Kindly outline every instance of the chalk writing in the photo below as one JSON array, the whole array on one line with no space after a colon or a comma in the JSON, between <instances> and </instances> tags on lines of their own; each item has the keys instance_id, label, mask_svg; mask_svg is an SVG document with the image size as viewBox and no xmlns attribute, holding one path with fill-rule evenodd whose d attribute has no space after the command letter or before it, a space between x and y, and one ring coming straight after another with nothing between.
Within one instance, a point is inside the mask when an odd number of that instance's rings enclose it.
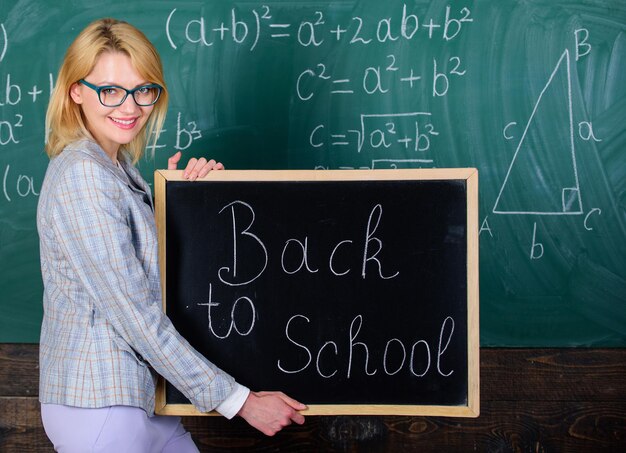
<instances>
[{"instance_id":1,"label":"chalk writing","mask_svg":"<svg viewBox=\"0 0 626 453\"><path fill-rule=\"evenodd\" d=\"M23 82L17 82L13 79L11 73L7 73L4 78L4 83L2 83L2 79L0 79L0 107L11 106L18 106L22 101L22 95L25 90ZM31 89L25 93L28 93L32 98L33 103L39 100L39 95L43 94L43 90L38 88L39 84L27 85ZM46 104L54 88L54 82L53 73L48 73L48 97L43 99L43 103Z\"/></svg>"},{"instance_id":2,"label":"chalk writing","mask_svg":"<svg viewBox=\"0 0 626 453\"><path fill-rule=\"evenodd\" d=\"M274 4L227 8L218 15L202 10L174 7L165 12L163 20L167 42L174 51L182 51L190 46L211 50L224 45L233 45L253 52L273 42L289 42L305 51L316 48L343 46L353 48L386 45L391 47L383 61L371 61L349 69L336 67L324 61L298 69L292 88L299 102L315 102L317 98L335 98L395 96L402 90L414 92L417 97L445 98L457 79L465 77L467 70L462 55L433 56L428 67L418 65L393 51L398 43L416 43L436 40L444 44L459 40L475 20L469 7L448 5L435 12L416 14L414 6L402 2L379 17L331 14L324 8L305 9L297 16L285 17L283 10ZM385 111L378 113L365 112L356 119L354 126L341 129L329 124L313 122L309 128L309 144L311 149L379 153L373 156L370 168L393 168L434 165L435 160L431 153L432 145L439 132L431 113L415 111L403 112ZM6 108L0 118L0 148L22 144L24 126L31 127L33 119L22 111L25 103L39 105L39 111L44 110L55 84L53 72L26 76L8 70L0 74L0 107ZM207 133L196 119L181 111L171 115L159 135L149 140L146 150L150 159L164 152L188 150ZM6 164L4 182L5 199L18 200L20 194L37 195L34 182L18 176ZM12 59L11 35L4 22L0 22L0 63ZM307 238L293 238L285 246L284 254L295 254L298 247L304 249L302 269L314 270L306 260ZM581 134L595 140L590 124L581 125ZM404 159L389 159L393 152L404 152L417 154ZM582 30L579 34L581 50L587 43ZM19 190L11 180L13 175L19 182ZM297 266L289 271L300 270Z\"/></svg>"},{"instance_id":3,"label":"chalk writing","mask_svg":"<svg viewBox=\"0 0 626 453\"><path fill-rule=\"evenodd\" d=\"M277 358L276 369L285 374L297 374L310 370L324 379L350 379L356 376L395 375L401 373L413 378L423 378L432 373L445 378L455 373L451 361L446 360L446 352L454 336L455 322L452 316L446 316L441 323L436 336L431 338L401 338L392 334L381 344L374 344L369 337L372 321L363 314L356 314L345 321L350 325L341 339L323 340L318 336L319 345L312 344L310 331L316 331L315 320L302 313L293 313L284 324L284 340L287 344L288 357ZM260 278L267 270L273 253L265 244L261 231L267 231L258 222L254 207L246 201L236 200L224 205L217 214L229 216L227 237L231 237L232 263L226 266L218 266L216 278L226 287L243 286L251 294L238 296L234 301L223 303L215 294L216 285L209 281L207 300L195 303L200 307L206 307L207 333L212 339L225 340L234 335L247 337L257 328L259 313L248 285ZM284 240L277 271L287 278L303 273L317 280L323 273L333 278L342 278L352 272L355 261L351 256L358 257L361 280L369 277L383 281L400 277L401 271L383 271L383 259L392 257L391 253L385 253L385 242L379 231L384 215L383 204L376 204L371 209L364 224L364 236L359 239L341 239L327 247L322 247L314 230L302 237L288 237ZM327 263L311 263L311 248L331 250ZM249 261L258 262L258 267L248 269ZM253 291L255 297L268 297ZM295 349L300 354L291 354L290 349ZM398 259L397 249L393 258Z\"/></svg>"},{"instance_id":4,"label":"chalk writing","mask_svg":"<svg viewBox=\"0 0 626 453\"><path fill-rule=\"evenodd\" d=\"M502 129L502 135L506 141L516 141L517 145L492 209L493 214L503 215L584 216L582 226L587 231L594 231L588 224L589 217L593 214L600 215L601 209L596 207L587 211L583 206L583 199L580 183L575 136L594 145L604 140L595 134L593 121L579 120L575 124L572 89L572 62L570 58L570 50L566 48L561 54L534 103L532 110L522 129L518 127L518 121L508 121ZM550 148L558 161L564 176L553 177L553 184L540 183L530 185L528 179L534 173L540 174L548 170L543 168L547 153L539 156L536 152L536 136L546 118L562 118L563 126L557 130L565 129L568 133L560 135ZM588 28L578 28L573 31L575 55L574 64L589 55L593 49ZM545 255L545 244L539 240L538 223L533 221L529 255L529 261L539 260ZM524 181L525 190L531 187L535 194L526 198L525 202L513 201L514 193L520 188L511 180ZM486 217L481 227L481 233L486 230L491 238L495 237ZM530 167L527 162L534 163ZM577 123L577 135L575 128Z\"/></svg>"},{"instance_id":5,"label":"chalk writing","mask_svg":"<svg viewBox=\"0 0 626 453\"><path fill-rule=\"evenodd\" d=\"M197 306L207 306L208 325L208 329L213 336L221 340L228 338L234 329L239 336L248 336L254 329L256 318L256 309L252 300L245 296L239 297L232 305L230 313L228 330L222 334L218 333L215 321L215 307L218 307L222 304L213 300L213 285L209 283L209 289L208 302L204 303L198 303ZM246 323L248 324L246 330L238 325L244 323L236 320L241 318L241 311L248 311Z\"/></svg>"},{"instance_id":6,"label":"chalk writing","mask_svg":"<svg viewBox=\"0 0 626 453\"><path fill-rule=\"evenodd\" d=\"M415 68L406 69L397 65L396 55L388 54L386 65L368 66L354 79L343 75L336 76L325 63L320 63L313 67L307 68L299 74L296 80L295 89L297 97L302 101L308 101L313 100L315 95L322 90L331 95L343 95L364 94L368 95L383 94L398 94L390 88L398 83L407 84L409 88L419 88L417 82L422 80L422 75L414 74ZM432 59L432 65L430 86L433 97L441 97L447 95L451 82L451 76L462 76L466 75L466 70L461 70L462 63L460 57L453 56L448 59L448 63L453 66L446 73L438 69L437 59ZM321 85L321 89L316 92L314 88ZM320 83L315 84L315 79L320 79Z\"/></svg>"},{"instance_id":7,"label":"chalk writing","mask_svg":"<svg viewBox=\"0 0 626 453\"><path fill-rule=\"evenodd\" d=\"M35 178L29 175L17 173L11 169L11 165L6 164L2 176L2 187L4 198L8 202L12 202L15 195L19 199L39 195L40 185L35 183Z\"/></svg>"},{"instance_id":8,"label":"chalk writing","mask_svg":"<svg viewBox=\"0 0 626 453\"><path fill-rule=\"evenodd\" d=\"M19 140L16 139L15 133L17 129L23 127L22 121L24 117L20 114L15 114L13 121L0 120L0 147L11 143L18 144Z\"/></svg>"},{"instance_id":9,"label":"chalk writing","mask_svg":"<svg viewBox=\"0 0 626 453\"><path fill-rule=\"evenodd\" d=\"M450 5L446 7L444 17L439 18L429 17L428 23L417 15L407 12L407 5L403 4L402 11L396 11L388 17L382 17L371 24L359 16L353 16L348 19L348 23L338 23L329 19L324 11L317 10L307 14L298 22L283 22L276 19L273 8L267 5L245 11L233 7L227 19L206 16L201 13L193 19L181 18L177 8L172 8L165 21L165 31L170 46L176 50L185 43L208 47L228 41L237 45L246 46L251 52L257 47L259 40L265 37L274 40L292 40L302 47L316 47L345 40L351 45L367 45L371 43L385 43L422 38L430 40L437 39L447 42L456 39L465 27L474 21L471 11L467 6L455 11ZM365 29L372 30L366 34Z\"/></svg>"},{"instance_id":10,"label":"chalk writing","mask_svg":"<svg viewBox=\"0 0 626 453\"><path fill-rule=\"evenodd\" d=\"M387 149L393 146L410 151L425 153L431 149L431 139L439 134L430 120L431 113L426 112L411 112L407 113L383 114L361 114L360 119L360 128L343 131L327 131L327 127L322 123L313 128L309 136L309 142L312 148L318 148L328 145L332 147L344 147L353 146L358 153L362 152L366 146L370 150ZM422 158L426 162L432 162L432 159Z\"/></svg>"},{"instance_id":11,"label":"chalk writing","mask_svg":"<svg viewBox=\"0 0 626 453\"><path fill-rule=\"evenodd\" d=\"M178 112L176 118L175 137L174 144L172 145L162 143L158 140L168 131L168 128L163 128L156 137L156 141L153 136L146 147L146 149L151 157L155 156L156 151L165 148L173 147L176 151L183 151L189 148L194 142L202 137L202 131L198 127L196 121L189 121L185 123L182 119L182 112Z\"/></svg>"},{"instance_id":12,"label":"chalk writing","mask_svg":"<svg viewBox=\"0 0 626 453\"><path fill-rule=\"evenodd\" d=\"M466 224L468 208L467 188L463 180L445 180L446 171L398 172L396 181L393 172L363 172L354 174L310 171L258 172L271 177L250 180L248 172L230 172L192 184L179 180L176 173L157 172L156 179L171 176L176 179L157 184L167 206L165 235L165 309L174 324L198 351L246 385L269 382L286 389L301 388L310 404L320 404L329 393L339 403L407 404L419 396L436 405L434 394L462 405L467 400L468 348L467 269L476 265L468 261ZM194 245L197 237L211 237L206 243ZM476 236L476 223L470 229Z\"/></svg>"},{"instance_id":13,"label":"chalk writing","mask_svg":"<svg viewBox=\"0 0 626 453\"><path fill-rule=\"evenodd\" d=\"M253 52L261 42L289 41L305 50L331 46L370 46L381 45L396 46L401 43L437 40L446 43L459 39L467 27L475 21L470 8L446 6L439 17L416 15L406 3L381 17L365 19L357 15L338 16L321 9L305 10L300 19L284 21L280 10L272 5L264 5L254 8L231 8L227 17L212 16L202 12L196 15L173 8L165 19L165 32L170 45L176 52L189 45L208 49L227 44L242 46ZM462 56L432 57L428 68L405 61L390 51L384 61L372 62L359 67L337 69L323 61L300 70L295 80L293 89L297 99L302 102L315 102L319 97L343 99L360 96L397 96L401 90L415 91L415 96L446 97L456 80L468 74ZM331 130L324 123L312 126L309 140L311 148L321 151L339 151L355 146L358 154L366 146L373 150L384 151L392 145L400 150L425 152L430 149L432 136L439 135L432 122L422 125L415 121L411 131L396 132L395 124L389 123L366 134L364 124L361 129ZM411 161L416 165L433 163L434 159L421 157ZM383 112L390 120L408 115L402 112ZM360 119L370 118L376 115L364 114ZM176 149L181 149L178 140Z\"/></svg>"},{"instance_id":14,"label":"chalk writing","mask_svg":"<svg viewBox=\"0 0 626 453\"><path fill-rule=\"evenodd\" d=\"M518 145L493 208L493 214L523 214L556 215L581 215L583 211L576 161L573 136L574 136L571 91L571 77L569 51L566 49L562 54L537 100L519 141ZM567 102L562 104L568 107L569 135L563 138L568 141L569 157L567 164L571 166L573 178L575 183L575 187L562 187L560 209L535 209L531 206L518 207L516 206L506 207L506 197L510 190L507 186L510 175L516 170L516 163L524 153L528 154L532 150L526 145L528 132L535 124L534 121L537 114L542 109L545 94L555 92L551 89L553 81L558 74L564 80L567 87ZM504 132L512 125L510 122L505 128Z\"/></svg>"},{"instance_id":15,"label":"chalk writing","mask_svg":"<svg viewBox=\"0 0 626 453\"><path fill-rule=\"evenodd\" d=\"M453 368L448 369L443 365L448 362L444 356L452 340L454 332L454 319L450 316L446 317L441 324L438 339L423 339L411 340L407 343L398 338L390 338L383 347L379 344L372 346L366 342L361 330L365 321L363 315L357 314L352 320L343 341L326 340L318 349L301 338L309 336L307 331L315 330L310 318L302 314L295 314L288 319L285 328L285 339L301 352L300 356L306 359L298 363L292 359L279 358L276 367L285 374L297 374L306 371L314 362L313 356L316 349L314 371L322 378L344 377L348 380L357 373L366 376L373 376L381 372L391 377L403 371L412 377L422 378L430 372L436 372L439 376L448 377L455 373ZM379 353L382 349L382 357L376 358L382 369L371 364L370 359L374 360L374 351ZM435 367L433 367L431 351L436 351ZM362 365L357 370L357 361ZM341 371L339 364L343 362Z\"/></svg>"},{"instance_id":16,"label":"chalk writing","mask_svg":"<svg viewBox=\"0 0 626 453\"><path fill-rule=\"evenodd\" d=\"M585 217L584 222L584 228L588 231L593 231L594 228L588 225L588 221L591 215L593 214L598 215L598 216L602 214L602 212L600 208L594 208L589 211Z\"/></svg>"},{"instance_id":17,"label":"chalk writing","mask_svg":"<svg viewBox=\"0 0 626 453\"><path fill-rule=\"evenodd\" d=\"M221 282L229 286L241 286L250 284L263 275L267 268L270 257L270 252L262 239L255 231L256 214L254 208L248 203L237 199L220 209L219 213L229 212L231 217L232 245L232 265L219 267L217 276ZM377 204L371 210L366 225L364 239L361 243L360 249L362 253L359 258L360 274L363 279L372 274L371 267L375 268L378 278L386 280L399 276L399 270L384 276L382 260L378 256L383 250L384 245L383 241L376 233L380 225L383 214L383 205ZM280 256L280 264L282 272L287 275L291 275L306 271L312 274L316 273L320 270L318 266L310 264L309 253L309 239L306 235L304 239L294 238L287 238L284 242ZM339 256L345 249L353 250L354 241L349 239L342 239L335 244L330 253L327 268L333 276L342 276L347 274L353 269L349 266L338 270L335 260L340 249ZM257 267L252 269L248 268L243 269L239 259L241 247L245 247L245 255L253 254L259 258Z\"/></svg>"},{"instance_id":18,"label":"chalk writing","mask_svg":"<svg viewBox=\"0 0 626 453\"><path fill-rule=\"evenodd\" d=\"M6 29L4 25L4 23L0 23L0 29L2 32L3 41L2 42L2 49L0 52L0 61L1 63L4 59L8 46L8 38Z\"/></svg>"}]
</instances>

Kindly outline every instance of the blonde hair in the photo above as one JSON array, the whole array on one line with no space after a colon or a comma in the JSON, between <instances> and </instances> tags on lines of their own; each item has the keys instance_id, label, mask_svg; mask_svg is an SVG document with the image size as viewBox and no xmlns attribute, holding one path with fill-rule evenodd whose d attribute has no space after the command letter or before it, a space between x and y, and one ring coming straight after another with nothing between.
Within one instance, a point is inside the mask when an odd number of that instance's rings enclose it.
<instances>
[{"instance_id":1,"label":"blonde hair","mask_svg":"<svg viewBox=\"0 0 626 453\"><path fill-rule=\"evenodd\" d=\"M164 79L161 60L155 48L141 31L125 22L109 18L104 18L91 23L77 36L67 51L58 74L57 81L48 106L46 117L46 127L47 135L46 152L51 158L60 154L67 145L79 139L91 136L87 128L80 106L71 99L70 92L72 85L88 75L92 70L99 56L106 52L121 52L130 57L133 66L141 76L151 83L157 83L163 87L161 95L156 103L149 119L140 133L129 143L120 149L127 152L135 163L141 158L149 137L153 136L155 142L164 122L167 109L168 95Z\"/></svg>"}]
</instances>

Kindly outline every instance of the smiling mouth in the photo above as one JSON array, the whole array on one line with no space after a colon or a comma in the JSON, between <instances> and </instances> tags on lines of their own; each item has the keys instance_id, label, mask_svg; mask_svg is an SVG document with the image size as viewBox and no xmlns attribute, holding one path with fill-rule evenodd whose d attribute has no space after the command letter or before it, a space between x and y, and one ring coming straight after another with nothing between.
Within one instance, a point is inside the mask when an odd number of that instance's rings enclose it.
<instances>
[{"instance_id":1,"label":"smiling mouth","mask_svg":"<svg viewBox=\"0 0 626 453\"><path fill-rule=\"evenodd\" d=\"M128 120L117 119L112 117L109 117L115 124L124 128L130 128L134 126L137 121L137 118L132 119Z\"/></svg>"}]
</instances>

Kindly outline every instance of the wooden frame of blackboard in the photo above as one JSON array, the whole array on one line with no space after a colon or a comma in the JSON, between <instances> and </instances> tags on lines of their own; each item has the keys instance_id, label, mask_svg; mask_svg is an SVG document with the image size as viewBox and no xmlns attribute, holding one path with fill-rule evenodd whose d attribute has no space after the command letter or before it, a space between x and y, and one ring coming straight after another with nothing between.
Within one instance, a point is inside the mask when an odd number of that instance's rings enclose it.
<instances>
[{"instance_id":1,"label":"wooden frame of blackboard","mask_svg":"<svg viewBox=\"0 0 626 453\"><path fill-rule=\"evenodd\" d=\"M343 404L322 404L310 405L303 413L307 415L386 415L478 417L480 410L479 385L479 319L478 202L478 171L473 168L454 168L446 169L345 170L232 170L211 172L201 181L314 181L356 181L455 180L462 181L466 184L467 243L467 402L463 405L446 406L434 405ZM158 232L160 269L164 312L167 306L166 293L166 184L170 181L185 181L182 170L156 170L154 180L155 202L155 213ZM163 415L195 416L200 415L219 415L215 412L207 413L200 412L192 404L171 404L166 401L166 386L163 378L159 378L156 394L156 413Z\"/></svg>"}]
</instances>

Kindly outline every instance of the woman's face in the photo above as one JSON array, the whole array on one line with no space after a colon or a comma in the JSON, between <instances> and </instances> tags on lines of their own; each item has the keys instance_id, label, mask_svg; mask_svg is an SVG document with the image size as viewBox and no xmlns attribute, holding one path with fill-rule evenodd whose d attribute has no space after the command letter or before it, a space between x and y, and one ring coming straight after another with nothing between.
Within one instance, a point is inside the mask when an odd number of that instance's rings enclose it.
<instances>
[{"instance_id":1,"label":"woman's face","mask_svg":"<svg viewBox=\"0 0 626 453\"><path fill-rule=\"evenodd\" d=\"M128 95L123 104L116 107L107 107L101 104L96 91L80 83L76 83L71 86L70 94L73 100L81 106L89 130L93 137L114 161L120 146L131 142L143 128L154 106L141 107L136 104L132 96ZM96 86L113 85L119 86L129 90L151 82L141 77L132 65L129 57L123 53L115 52L105 52L98 58L92 71L83 79Z\"/></svg>"}]
</instances>

